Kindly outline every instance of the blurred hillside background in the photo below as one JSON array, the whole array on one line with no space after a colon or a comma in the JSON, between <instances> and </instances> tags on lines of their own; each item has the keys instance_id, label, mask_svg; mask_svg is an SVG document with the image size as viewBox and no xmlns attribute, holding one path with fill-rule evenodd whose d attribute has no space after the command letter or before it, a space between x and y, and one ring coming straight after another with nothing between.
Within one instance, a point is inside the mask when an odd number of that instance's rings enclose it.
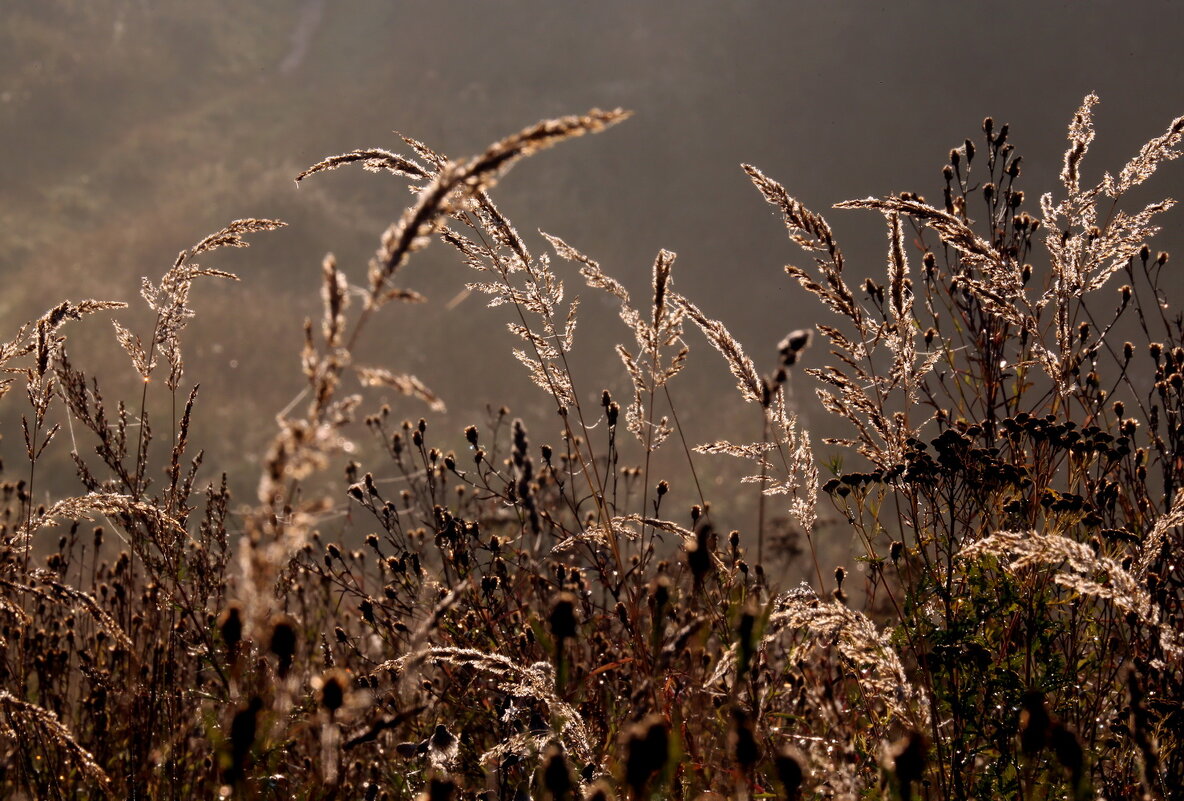
<instances>
[{"instance_id":1,"label":"blurred hillside background","mask_svg":"<svg viewBox=\"0 0 1184 801\"><path fill-rule=\"evenodd\" d=\"M242 501L252 501L255 465L274 431L272 419L302 387L298 357L303 317L317 313L320 261L327 251L360 283L380 233L411 199L401 180L347 169L294 185L295 174L327 155L368 146L404 151L395 129L458 158L542 118L619 105L637 112L625 125L542 154L513 170L495 196L525 234L545 229L588 254L633 290L644 293L653 257L660 247L676 251L675 286L729 326L763 369L774 365L777 340L822 318L781 269L786 262L807 263L738 166L751 161L832 222L854 271L883 273L884 236L878 215L828 210L838 200L910 190L939 199L947 150L978 134L985 114L1010 123L1033 213L1038 193L1054 187L1069 118L1088 91L1100 94L1097 140L1086 164L1087 179L1115 169L1184 108L1184 6L1169 0L1097 2L800 1L399 2L395 0L5 0L0 11L0 339L63 298L123 299L133 304L116 318L143 333L151 324L137 295L141 276L160 277L178 251L237 217L281 217L290 228L254 238L251 250L215 254L208 265L237 271L243 282L198 284L188 335L186 382L203 385L194 436L216 470L231 470ZM462 425L484 421L486 404L509 405L545 441L554 437L553 410L513 359L503 312L458 294L469 277L452 251L437 245L413 258L402 283L429 296L425 305L390 307L364 343L364 361L416 374L446 399L450 413L435 428L454 447ZM720 359L690 330L692 368L672 387L691 435L759 438L759 415L743 408ZM624 394L626 383L611 345L626 338L609 301L585 289L572 269L567 285L586 300L577 343L581 381L591 400L606 385ZM75 361L110 384L109 398L128 392L136 378L105 320L92 320L70 348ZM0 404L5 462L16 466L22 398L15 391ZM1173 164L1152 182L1150 194L1184 196L1184 172ZM815 434L836 434L801 383L802 412ZM1180 248L1179 209L1158 248ZM410 399L391 397L398 418L426 412Z\"/></svg>"}]
</instances>

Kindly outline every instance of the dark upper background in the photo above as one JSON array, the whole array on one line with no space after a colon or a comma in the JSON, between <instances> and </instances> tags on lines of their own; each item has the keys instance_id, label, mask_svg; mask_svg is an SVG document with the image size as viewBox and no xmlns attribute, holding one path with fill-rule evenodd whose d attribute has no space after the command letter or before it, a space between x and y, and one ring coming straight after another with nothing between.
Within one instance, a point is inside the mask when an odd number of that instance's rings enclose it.
<instances>
[{"instance_id":1,"label":"dark upper background","mask_svg":"<svg viewBox=\"0 0 1184 801\"><path fill-rule=\"evenodd\" d=\"M400 2L393 0L6 0L0 13L0 323L3 338L61 297L137 300L139 276L159 277L179 250L238 216L280 217L292 226L254 239L255 247L206 259L242 275L242 284L206 283L195 291L196 317L187 336L188 379L204 385L197 432L218 464L246 477L273 431L272 416L299 390L300 321L316 310L320 257L330 250L358 282L381 231L410 198L400 180L347 170L293 185L294 174L326 155L368 145L399 150L396 128L458 158L538 119L600 107L626 106L636 116L607 133L566 144L519 165L496 190L502 206L523 231L547 230L583 250L636 291L645 287L654 253L662 246L678 252L675 285L729 325L763 366L784 332L823 318L780 269L787 262L806 263L737 166L752 161L833 223L856 274L882 270L884 236L877 215L827 210L840 199L908 190L939 197L945 153L978 131L984 114L1008 123L1024 164L1029 199L1054 186L1069 118L1087 91L1099 92L1098 137L1086 165L1087 178L1116 168L1184 109L1184 5L1168 0L1109 2L792 1ZM464 423L480 421L485 403L509 403L547 438L552 414L512 359L502 314L471 297L446 310L468 277L452 254L437 244L414 259L403 281L430 296L426 306L392 308L370 334L362 360L416 373L449 401L448 443ZM691 331L693 369L679 389L684 420L697 435L753 436L760 428L732 394L721 360ZM610 344L624 340L607 301L582 288L587 316L577 345L582 384L591 398L602 386L625 387ZM133 379L102 319L75 328L77 360L101 373ZM5 453L15 460L21 399L15 391L0 404ZM1184 169L1176 162L1151 182L1158 195L1184 195ZM817 408L803 408L814 430L837 432ZM1180 246L1178 209L1158 246ZM118 317L141 330L152 323L138 306ZM415 402L396 400L398 415L419 416Z\"/></svg>"}]
</instances>

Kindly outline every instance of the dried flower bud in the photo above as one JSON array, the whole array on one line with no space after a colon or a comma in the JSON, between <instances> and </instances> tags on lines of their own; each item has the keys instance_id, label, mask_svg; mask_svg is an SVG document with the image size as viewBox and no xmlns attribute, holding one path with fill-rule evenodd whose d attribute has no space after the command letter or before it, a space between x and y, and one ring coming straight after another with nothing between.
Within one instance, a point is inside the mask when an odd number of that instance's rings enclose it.
<instances>
[{"instance_id":1,"label":"dried flower bud","mask_svg":"<svg viewBox=\"0 0 1184 801\"><path fill-rule=\"evenodd\" d=\"M236 603L231 603L219 616L217 620L217 626L228 651L233 654L241 640L243 630L242 607Z\"/></svg>"},{"instance_id":2,"label":"dried flower bud","mask_svg":"<svg viewBox=\"0 0 1184 801\"><path fill-rule=\"evenodd\" d=\"M297 641L297 633L294 621L284 615L273 620L269 642L269 649L278 659L278 672L281 677L285 677L293 662Z\"/></svg>"},{"instance_id":3,"label":"dried flower bud","mask_svg":"<svg viewBox=\"0 0 1184 801\"><path fill-rule=\"evenodd\" d=\"M1078 785L1081 779L1084 768L1084 754L1077 736L1063 724L1056 721L1049 730L1049 742L1058 761L1070 774L1073 785Z\"/></svg>"},{"instance_id":4,"label":"dried flower bud","mask_svg":"<svg viewBox=\"0 0 1184 801\"><path fill-rule=\"evenodd\" d=\"M707 538L697 533L696 540L686 544L685 549L687 563L697 584L701 583L712 567L711 555L707 543ZM699 526L699 533L708 530L711 526Z\"/></svg>"},{"instance_id":5,"label":"dried flower bud","mask_svg":"<svg viewBox=\"0 0 1184 801\"><path fill-rule=\"evenodd\" d=\"M573 797L573 792L576 786L566 759L561 748L551 745L544 756L542 773L543 785L549 797L555 801L565 801Z\"/></svg>"},{"instance_id":6,"label":"dried flower bud","mask_svg":"<svg viewBox=\"0 0 1184 801\"><path fill-rule=\"evenodd\" d=\"M805 329L797 329L792 331L778 343L778 351L784 356L793 353L797 353L809 346L812 338L812 331Z\"/></svg>"},{"instance_id":7,"label":"dried flower bud","mask_svg":"<svg viewBox=\"0 0 1184 801\"><path fill-rule=\"evenodd\" d=\"M893 746L887 760L888 764L901 788L901 797L912 798L911 786L923 780L928 744L924 736L915 731L910 732Z\"/></svg>"},{"instance_id":8,"label":"dried flower bud","mask_svg":"<svg viewBox=\"0 0 1184 801\"><path fill-rule=\"evenodd\" d=\"M652 777L666 766L669 754L669 731L664 719L659 715L651 715L630 728L626 736L625 782L631 788L633 798L643 798L646 786Z\"/></svg>"},{"instance_id":9,"label":"dried flower bud","mask_svg":"<svg viewBox=\"0 0 1184 801\"><path fill-rule=\"evenodd\" d=\"M335 712L344 705L349 684L347 674L339 669L334 669L325 673L319 680L319 691L318 699L321 705L331 713Z\"/></svg>"},{"instance_id":10,"label":"dried flower bud","mask_svg":"<svg viewBox=\"0 0 1184 801\"><path fill-rule=\"evenodd\" d=\"M459 749L458 739L442 724L438 724L427 742L429 756L435 764L445 764L455 759Z\"/></svg>"},{"instance_id":11,"label":"dried flower bud","mask_svg":"<svg viewBox=\"0 0 1184 801\"><path fill-rule=\"evenodd\" d=\"M787 801L799 801L804 777L802 766L802 760L787 749L781 749L774 759L774 765L777 777Z\"/></svg>"},{"instance_id":12,"label":"dried flower bud","mask_svg":"<svg viewBox=\"0 0 1184 801\"><path fill-rule=\"evenodd\" d=\"M457 788L455 783L450 779L446 777L433 777L430 781L425 801L453 801Z\"/></svg>"},{"instance_id":13,"label":"dried flower bud","mask_svg":"<svg viewBox=\"0 0 1184 801\"><path fill-rule=\"evenodd\" d=\"M1034 690L1026 692L1021 700L1021 709L1019 726L1021 747L1024 753L1030 756L1034 756L1044 748L1048 741L1049 730L1052 722L1046 706L1043 693Z\"/></svg>"},{"instance_id":14,"label":"dried flower bud","mask_svg":"<svg viewBox=\"0 0 1184 801\"><path fill-rule=\"evenodd\" d=\"M733 758L743 772L748 773L755 767L760 758L760 748L755 736L751 718L748 713L739 707L733 707L732 712L733 724L729 737Z\"/></svg>"},{"instance_id":15,"label":"dried flower bud","mask_svg":"<svg viewBox=\"0 0 1184 801\"><path fill-rule=\"evenodd\" d=\"M589 786L584 795L584 801L616 801L616 796L611 786L606 782L602 780L598 780Z\"/></svg>"},{"instance_id":16,"label":"dried flower bud","mask_svg":"<svg viewBox=\"0 0 1184 801\"><path fill-rule=\"evenodd\" d=\"M555 596L548 619L551 632L557 641L576 638L578 630L578 622L576 613L577 597L569 592L562 592Z\"/></svg>"},{"instance_id":17,"label":"dried flower bud","mask_svg":"<svg viewBox=\"0 0 1184 801\"><path fill-rule=\"evenodd\" d=\"M237 711L233 717L230 729L230 762L223 774L223 779L227 784L234 785L243 779L246 765L255 741L257 732L257 717L263 706L262 700L257 696L253 696L246 707Z\"/></svg>"}]
</instances>

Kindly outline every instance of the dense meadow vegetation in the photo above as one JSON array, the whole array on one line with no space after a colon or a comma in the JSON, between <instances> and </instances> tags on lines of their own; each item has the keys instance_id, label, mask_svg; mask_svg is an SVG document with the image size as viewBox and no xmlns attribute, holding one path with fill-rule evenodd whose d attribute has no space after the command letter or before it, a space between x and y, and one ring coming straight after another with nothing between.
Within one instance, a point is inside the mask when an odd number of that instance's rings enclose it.
<instances>
[{"instance_id":1,"label":"dense meadow vegetation","mask_svg":"<svg viewBox=\"0 0 1184 801\"><path fill-rule=\"evenodd\" d=\"M1145 202L1143 182L1182 151L1183 116L1114 173L1086 182L1080 169L1094 135L1091 94L1072 119L1059 187L1039 198L1022 190L1022 158L994 120L950 152L931 200L912 192L839 204L882 215L886 229L884 278L853 286L830 225L754 166L742 167L808 261L784 270L830 321L747 351L709 309L676 291L675 253L658 252L647 297L635 298L594 260L555 235L525 238L493 202L495 181L522 157L627 118L619 109L540 122L468 159L451 160L408 137L402 154L371 148L327 158L296 178L356 165L411 184L415 202L384 233L366 274L322 260L322 316L305 324L304 393L280 414L249 513L233 515L226 477L207 474L189 424L207 398L185 380L184 351L193 282L228 279L216 252L282 226L278 220L240 219L182 251L162 277L144 278L141 297L156 319L150 331L119 324L120 301L68 299L2 339L2 436L23 443L26 459L3 465L0 488L0 796L7 798L714 799L1168 799L1184 797L1184 567L1184 325L1168 255L1150 247L1171 201ZM474 273L468 288L502 309L525 373L553 403L554 417L528 424L497 407L462 431L439 431L429 422L444 400L400 367L359 364L353 355L402 305L423 299L401 283L403 266L425 246L451 247ZM735 376L738 411L762 426L759 442L690 441L670 387L704 339ZM576 283L620 308L619 357L632 389L619 398L568 364L580 321ZM143 388L121 399L69 355L71 338L113 334ZM847 439L813 442L794 410L811 393L848 429ZM854 534L858 570L821 562L820 521ZM738 458L750 475L725 492L699 479L706 463ZM49 498L46 473L70 457L78 492ZM782 587L769 564L806 563L811 581ZM755 530L732 529L741 498L757 506ZM673 502L672 484L696 488L694 506ZM398 406L369 406L367 386L382 389Z\"/></svg>"}]
</instances>

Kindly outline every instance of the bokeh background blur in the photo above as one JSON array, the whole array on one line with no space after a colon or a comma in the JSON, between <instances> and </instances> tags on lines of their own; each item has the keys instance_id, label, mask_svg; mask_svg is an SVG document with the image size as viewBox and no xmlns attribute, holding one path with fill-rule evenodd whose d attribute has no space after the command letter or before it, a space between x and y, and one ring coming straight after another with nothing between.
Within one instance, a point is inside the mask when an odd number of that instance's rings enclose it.
<instances>
[{"instance_id":1,"label":"bokeh background blur","mask_svg":"<svg viewBox=\"0 0 1184 801\"><path fill-rule=\"evenodd\" d=\"M298 393L302 320L317 313L320 260L330 250L359 283L382 230L411 199L403 181L348 169L293 184L295 174L324 156L361 147L401 148L396 129L457 158L542 118L622 105L636 115L610 132L565 144L519 165L495 190L501 206L524 233L552 232L596 259L631 289L644 292L653 258L660 247L676 251L675 286L728 325L762 367L773 366L776 343L786 332L824 318L781 270L786 262L807 263L738 166L753 162L811 208L829 215L856 275L882 273L885 240L878 215L828 210L838 200L908 190L939 198L947 150L978 134L985 114L1010 124L1030 201L1055 184L1069 119L1086 92L1099 93L1098 136L1085 167L1087 179L1116 168L1184 109L1184 6L1171 0L901 0L665 0L455 2L437 0L3 0L0 20L0 339L63 298L123 299L133 306L116 317L145 335L152 325L137 295L141 276L160 277L178 251L237 217L276 217L291 226L256 238L249 250L218 253L207 264L236 271L243 282L198 284L187 342L187 381L203 385L194 435L216 470L229 470L240 497L251 501L256 465L274 430L273 416ZM458 294L469 279L455 254L437 244L413 258L402 281L430 298L426 305L389 307L363 344L362 361L416 374L446 399L450 412L438 425L446 447L490 405L508 405L546 440L554 436L553 409L513 359L503 312ZM673 390L691 436L759 437L759 416L744 408L721 361L692 330L692 366ZM626 382L610 345L626 340L609 301L585 289L570 269L567 284L586 299L577 350L580 383L592 399L606 386L625 394ZM109 397L128 396L136 378L105 320L92 319L73 329L74 361L110 383ZM1 447L10 466L18 458L21 399L15 391L0 403ZM1150 194L1184 196L1184 169L1173 163L1151 182ZM801 382L802 412L815 433L837 434ZM416 418L426 409L394 396L395 415ZM1181 245L1178 209L1159 248Z\"/></svg>"}]
</instances>

